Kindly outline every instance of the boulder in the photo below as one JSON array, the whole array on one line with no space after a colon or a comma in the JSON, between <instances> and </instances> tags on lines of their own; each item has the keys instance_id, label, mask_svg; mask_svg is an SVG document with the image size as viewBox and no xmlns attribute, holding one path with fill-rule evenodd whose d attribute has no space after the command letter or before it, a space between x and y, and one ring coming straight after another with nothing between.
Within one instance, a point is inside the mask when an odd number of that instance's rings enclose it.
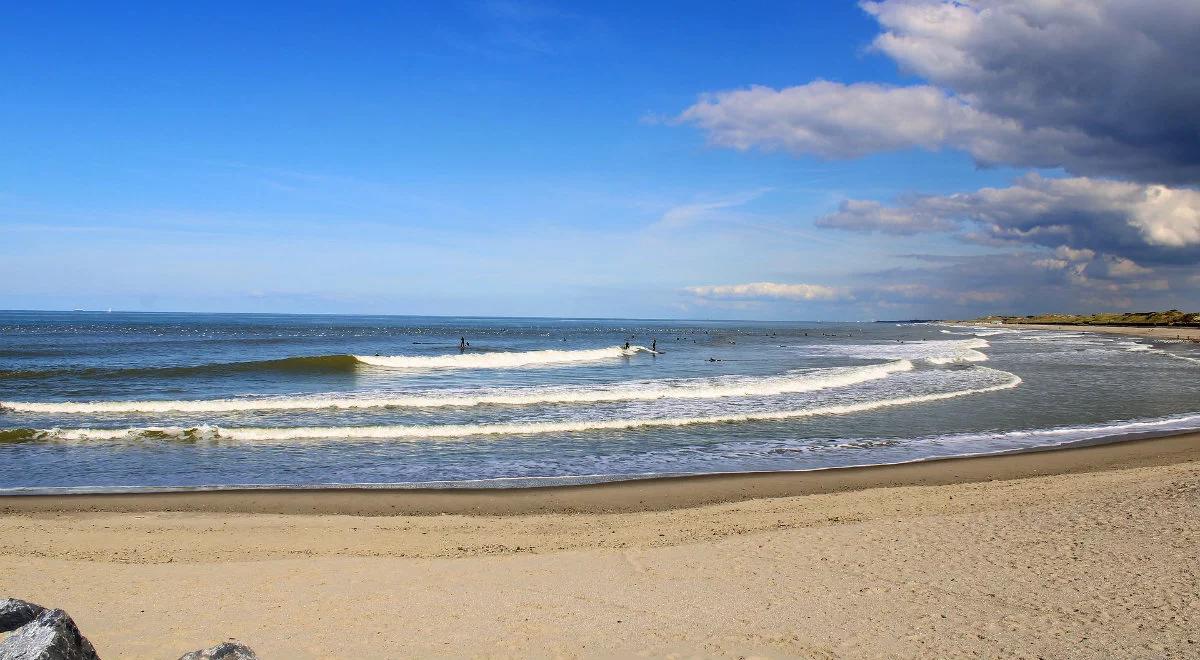
<instances>
[{"instance_id":1,"label":"boulder","mask_svg":"<svg viewBox=\"0 0 1200 660\"><path fill-rule=\"evenodd\" d=\"M46 608L17 599L7 598L0 600L0 632L8 632L24 626L38 616Z\"/></svg>"},{"instance_id":2,"label":"boulder","mask_svg":"<svg viewBox=\"0 0 1200 660\"><path fill-rule=\"evenodd\" d=\"M0 642L0 660L99 660L93 646L80 632L71 618L63 610L42 610L31 622L19 628L7 638Z\"/></svg>"},{"instance_id":3,"label":"boulder","mask_svg":"<svg viewBox=\"0 0 1200 660\"><path fill-rule=\"evenodd\" d=\"M179 660L255 660L258 658L249 647L235 642L226 642L204 649L191 652L181 656Z\"/></svg>"}]
</instances>

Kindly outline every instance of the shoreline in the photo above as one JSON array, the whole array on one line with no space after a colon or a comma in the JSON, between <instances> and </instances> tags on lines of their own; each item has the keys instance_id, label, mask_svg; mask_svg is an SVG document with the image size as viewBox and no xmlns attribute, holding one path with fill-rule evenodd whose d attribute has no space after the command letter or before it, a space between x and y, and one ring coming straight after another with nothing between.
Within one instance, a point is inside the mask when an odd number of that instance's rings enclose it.
<instances>
[{"instance_id":1,"label":"shoreline","mask_svg":"<svg viewBox=\"0 0 1200 660\"><path fill-rule=\"evenodd\" d=\"M493 480L514 485L445 485L439 482L404 484L224 485L206 486L45 489L29 488L0 491L0 514L55 513L147 513L154 512L309 515L408 516L448 514L494 516L567 513L625 513L675 510L766 498L781 498L905 486L932 486L1025 478L1179 462L1164 456L1189 457L1177 460L1200 460L1200 429L1180 431L1135 433L993 452L934 457L894 463L809 468L793 470L644 475L510 478ZM1057 324L1005 324L988 325L1034 330L1091 332L1166 339L1165 332L1175 333L1189 341L1200 341L1200 328L1172 328L1157 326L1092 326ZM969 322L941 321L952 325Z\"/></svg>"},{"instance_id":2,"label":"shoreline","mask_svg":"<svg viewBox=\"0 0 1200 660\"><path fill-rule=\"evenodd\" d=\"M1101 437L1048 446L890 464L795 471L666 476L578 485L459 489L356 487L0 495L0 593L67 610L103 657L160 658L234 637L267 657L651 657L1191 657L1198 647L1196 584L1200 583L1200 431Z\"/></svg>"},{"instance_id":3,"label":"shoreline","mask_svg":"<svg viewBox=\"0 0 1200 660\"><path fill-rule=\"evenodd\" d=\"M994 326L998 328L1011 328L1036 330L1088 332L1129 336L1137 336L1155 339L1167 339L1200 342L1200 328L1192 327L1148 326L1110 326L1088 325L1058 324L1019 324L1015 323L993 324L978 323L984 325ZM945 323L953 323L957 324L970 322L949 321Z\"/></svg>"},{"instance_id":4,"label":"shoreline","mask_svg":"<svg viewBox=\"0 0 1200 660\"><path fill-rule=\"evenodd\" d=\"M164 658L234 637L265 657L310 658L349 657L1192 657L1198 648L1196 584L1200 583L1200 433L1079 448L938 463L942 483L892 477L904 486L874 488L842 482L843 490L797 497L764 498L674 510L507 516L437 515L418 516L282 515L217 512L35 512L0 515L0 593L67 610L103 657ZM997 463L1024 459L1029 478L1014 478ZM982 474L966 474L971 465L988 467Z\"/></svg>"},{"instance_id":5,"label":"shoreline","mask_svg":"<svg viewBox=\"0 0 1200 660\"><path fill-rule=\"evenodd\" d=\"M517 488L413 488L367 487L254 488L152 492L23 494L0 495L0 515L71 513L205 513L378 516L462 515L497 516L658 512L748 501L910 486L940 486L1165 465L1200 460L1200 432L1190 431L1162 436L1090 440L990 454L937 458L902 463L783 472L748 472L656 477L589 484Z\"/></svg>"}]
</instances>

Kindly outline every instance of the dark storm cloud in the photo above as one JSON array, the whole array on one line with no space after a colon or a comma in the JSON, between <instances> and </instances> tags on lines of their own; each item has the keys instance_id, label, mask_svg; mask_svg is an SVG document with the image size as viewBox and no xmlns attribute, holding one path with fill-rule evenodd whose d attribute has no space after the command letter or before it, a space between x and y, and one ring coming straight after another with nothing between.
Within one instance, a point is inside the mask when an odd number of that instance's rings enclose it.
<instances>
[{"instance_id":1,"label":"dark storm cloud","mask_svg":"<svg viewBox=\"0 0 1200 660\"><path fill-rule=\"evenodd\" d=\"M1029 244L1052 248L1082 249L1147 263L1200 264L1200 190L1085 178L1049 179L1031 173L1007 188L986 188L975 192L941 196L911 196L890 207L873 201L848 200L842 203L838 211L817 220L817 226L855 231L909 234L925 231L961 231L973 241L1001 245Z\"/></svg>"},{"instance_id":2,"label":"dark storm cloud","mask_svg":"<svg viewBox=\"0 0 1200 660\"><path fill-rule=\"evenodd\" d=\"M781 89L759 87L708 94L678 117L703 129L714 144L742 149L756 147L838 158L909 148L964 150L982 164L1065 168L1068 172L1179 184L1200 182L1200 22L1200 4L1194 0L1024 0L966 3L931 0L889 0L862 5L884 28L872 46L930 84L899 87L868 83L844 84L822 81Z\"/></svg>"}]
</instances>

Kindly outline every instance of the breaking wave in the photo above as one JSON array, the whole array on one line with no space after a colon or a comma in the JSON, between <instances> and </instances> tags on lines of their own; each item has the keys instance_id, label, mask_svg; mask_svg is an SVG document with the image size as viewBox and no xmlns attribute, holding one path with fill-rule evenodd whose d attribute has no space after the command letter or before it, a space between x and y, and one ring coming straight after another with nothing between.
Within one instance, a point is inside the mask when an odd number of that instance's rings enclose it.
<instances>
[{"instance_id":1,"label":"breaking wave","mask_svg":"<svg viewBox=\"0 0 1200 660\"><path fill-rule=\"evenodd\" d=\"M90 414L102 413L217 412L384 408L393 407L466 407L484 405L515 405L589 403L670 399L710 399L730 397L763 396L807 392L846 386L884 378L894 373L909 371L915 366L907 359L887 363L860 367L829 368L767 377L734 376L700 379L685 379L618 383L607 387L572 387L429 394L377 397L311 397L162 401L28 402L0 402L0 410L16 412Z\"/></svg>"},{"instance_id":2,"label":"breaking wave","mask_svg":"<svg viewBox=\"0 0 1200 660\"><path fill-rule=\"evenodd\" d=\"M834 344L813 346L811 350L818 353L868 359L897 359L922 360L928 364L939 365L988 361L988 356L978 350L990 347L989 342L981 337L957 340L908 341L889 343L838 345Z\"/></svg>"},{"instance_id":3,"label":"breaking wave","mask_svg":"<svg viewBox=\"0 0 1200 660\"><path fill-rule=\"evenodd\" d=\"M656 353L647 347L633 346L627 349L620 346L595 349L575 350L547 350L520 352L467 352L447 355L427 356L373 356L357 355L353 356L358 362L372 366L402 369L499 369L550 365L576 362L597 361L631 356L640 353Z\"/></svg>"},{"instance_id":4,"label":"breaking wave","mask_svg":"<svg viewBox=\"0 0 1200 660\"><path fill-rule=\"evenodd\" d=\"M0 370L0 379L32 379L62 376L87 377L137 376L166 377L183 377L207 374L214 375L253 372L312 373L351 373L363 365L400 369L420 370L427 369L498 369L545 366L565 363L595 361L632 356L639 353L658 354L647 347L633 345L628 349L615 346L606 348L577 350L547 350L520 352L470 352L429 356L394 355L390 356L345 355L304 356L254 361L215 363L196 365L127 368L88 368L37 370Z\"/></svg>"},{"instance_id":5,"label":"breaking wave","mask_svg":"<svg viewBox=\"0 0 1200 660\"><path fill-rule=\"evenodd\" d=\"M1194 363L1200 363L1200 358L1179 354L1136 341L1119 341L1118 345L1123 346L1127 352L1146 352L1173 358Z\"/></svg>"},{"instance_id":6,"label":"breaking wave","mask_svg":"<svg viewBox=\"0 0 1200 660\"><path fill-rule=\"evenodd\" d=\"M696 425L780 420L833 415L844 415L890 407L918 404L1016 388L1022 381L1020 377L1006 372L989 370L1007 377L1003 383L983 387L862 402L817 406L793 410L752 412L728 415L549 422L513 422L501 423L338 427L294 427L290 428L201 426L188 428L178 427L147 427L127 429L16 429L5 432L9 441L58 440L62 441L179 439L184 440L225 440L247 442L262 442L322 439L373 440L455 438L484 435L515 435L577 432L657 427L678 427Z\"/></svg>"}]
</instances>

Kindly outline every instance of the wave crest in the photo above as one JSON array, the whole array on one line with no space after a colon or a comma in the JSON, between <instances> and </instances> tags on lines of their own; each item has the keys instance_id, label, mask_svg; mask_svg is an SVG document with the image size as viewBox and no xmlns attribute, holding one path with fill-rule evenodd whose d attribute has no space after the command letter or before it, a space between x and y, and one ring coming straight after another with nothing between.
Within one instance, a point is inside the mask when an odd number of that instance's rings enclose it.
<instances>
[{"instance_id":1,"label":"wave crest","mask_svg":"<svg viewBox=\"0 0 1200 660\"><path fill-rule=\"evenodd\" d=\"M857 344L828 344L813 346L811 350L818 353L864 359L896 359L919 360L934 365L981 362L989 360L988 356L979 350L991 346L986 339L974 337L966 339L915 341L911 340L891 343Z\"/></svg>"},{"instance_id":2,"label":"wave crest","mask_svg":"<svg viewBox=\"0 0 1200 660\"><path fill-rule=\"evenodd\" d=\"M62 440L66 441L172 439L191 440L228 440L246 442L284 442L296 440L333 439L362 440L442 439L484 435L517 435L627 429L649 427L675 427L695 425L781 420L830 415L843 415L889 407L931 402L1015 388L1023 381L1018 375L996 370L988 370L1007 376L1005 382L989 386L945 392L853 403L818 406L794 410L756 412L715 416L547 422L519 422L447 425L417 425L338 427L295 427L291 428L198 426L189 428L175 427L148 427L128 429L52 429L41 431L21 429L28 440Z\"/></svg>"},{"instance_id":3,"label":"wave crest","mask_svg":"<svg viewBox=\"0 0 1200 660\"><path fill-rule=\"evenodd\" d=\"M656 353L644 346L632 346L627 349L620 346L595 349L573 350L547 350L516 352L465 352L456 354L429 356L396 355L392 356L374 356L358 355L352 356L360 363L372 366L401 369L497 369L542 366L575 362L598 361L631 356L641 352Z\"/></svg>"},{"instance_id":4,"label":"wave crest","mask_svg":"<svg viewBox=\"0 0 1200 660\"><path fill-rule=\"evenodd\" d=\"M853 385L914 369L913 363L906 359L877 365L823 369L766 377L737 376L702 379L626 382L606 387L545 388L522 390L496 390L477 393L446 393L381 397L296 397L290 398L163 401L27 402L0 402L0 411L69 414L177 412L194 413L285 410L352 409L400 407L468 407L482 405L503 405L566 404L669 399L706 399L799 393Z\"/></svg>"},{"instance_id":5,"label":"wave crest","mask_svg":"<svg viewBox=\"0 0 1200 660\"><path fill-rule=\"evenodd\" d=\"M618 346L598 349L491 352L470 352L429 356L394 355L390 356L347 355L347 354L292 357L242 362L223 362L195 365L129 368L65 368L45 370L0 370L0 379L36 379L62 376L85 377L137 376L166 377L184 377L196 375L252 372L323 373L350 373L363 365L401 369L496 369L547 366L564 363L594 361L633 356L638 353L659 354L644 346L632 346L628 349Z\"/></svg>"}]
</instances>

